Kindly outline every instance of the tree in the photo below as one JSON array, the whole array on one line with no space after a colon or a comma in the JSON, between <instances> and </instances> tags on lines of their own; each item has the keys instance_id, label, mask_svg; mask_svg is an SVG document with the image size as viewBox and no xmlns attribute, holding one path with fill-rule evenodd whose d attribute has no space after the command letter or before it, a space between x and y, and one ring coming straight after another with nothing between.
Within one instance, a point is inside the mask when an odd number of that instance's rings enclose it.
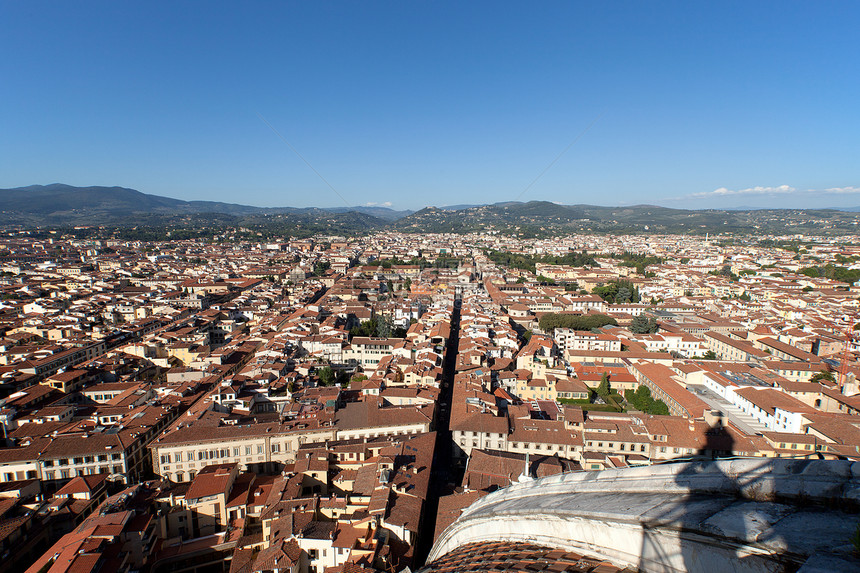
<instances>
[{"instance_id":1,"label":"tree","mask_svg":"<svg viewBox=\"0 0 860 573\"><path fill-rule=\"evenodd\" d=\"M608 373L604 372L602 376L600 384L598 385L597 392L599 396L604 397L608 396L611 390Z\"/></svg>"},{"instance_id":2,"label":"tree","mask_svg":"<svg viewBox=\"0 0 860 573\"><path fill-rule=\"evenodd\" d=\"M625 399L636 409L649 414L660 415L669 415L669 410L665 403L659 400L655 400L652 396L650 390L647 386L641 385L635 391L631 390L625 391Z\"/></svg>"},{"instance_id":3,"label":"tree","mask_svg":"<svg viewBox=\"0 0 860 573\"><path fill-rule=\"evenodd\" d=\"M375 336L386 338L390 337L392 333L393 329L393 323L390 315L383 315L379 317L376 323L376 329Z\"/></svg>"},{"instance_id":4,"label":"tree","mask_svg":"<svg viewBox=\"0 0 860 573\"><path fill-rule=\"evenodd\" d=\"M547 332L551 332L556 328L569 328L575 330L589 330L601 327L607 325L617 325L617 321L613 318L602 314L578 315L572 315L553 313L547 313L542 316L539 321L539 325L542 331Z\"/></svg>"},{"instance_id":5,"label":"tree","mask_svg":"<svg viewBox=\"0 0 860 573\"><path fill-rule=\"evenodd\" d=\"M347 388L350 382L350 378L349 374L345 371L338 371L336 377L337 384L343 388Z\"/></svg>"},{"instance_id":6,"label":"tree","mask_svg":"<svg viewBox=\"0 0 860 573\"><path fill-rule=\"evenodd\" d=\"M314 266L313 271L313 276L323 276L328 269L329 269L331 265L328 261L324 262L320 261L317 261Z\"/></svg>"},{"instance_id":7,"label":"tree","mask_svg":"<svg viewBox=\"0 0 860 573\"><path fill-rule=\"evenodd\" d=\"M319 378L319 386L328 386L332 385L335 381L336 377L335 373L330 366L326 366L316 371Z\"/></svg>"},{"instance_id":8,"label":"tree","mask_svg":"<svg viewBox=\"0 0 860 573\"><path fill-rule=\"evenodd\" d=\"M619 280L611 281L604 285L600 285L594 288L592 292L611 304L616 303L626 303L630 302L637 303L640 301L640 296L637 288L630 281Z\"/></svg>"},{"instance_id":9,"label":"tree","mask_svg":"<svg viewBox=\"0 0 860 573\"><path fill-rule=\"evenodd\" d=\"M632 321L630 329L634 334L653 334L658 330L658 326L656 318L649 318L643 315L637 315Z\"/></svg>"},{"instance_id":10,"label":"tree","mask_svg":"<svg viewBox=\"0 0 860 573\"><path fill-rule=\"evenodd\" d=\"M810 379L810 382L819 382L828 381L835 384L835 378L832 372L822 370L813 375Z\"/></svg>"},{"instance_id":11,"label":"tree","mask_svg":"<svg viewBox=\"0 0 860 573\"><path fill-rule=\"evenodd\" d=\"M702 358L706 360L717 360L717 356L713 350L708 350L703 356Z\"/></svg>"}]
</instances>

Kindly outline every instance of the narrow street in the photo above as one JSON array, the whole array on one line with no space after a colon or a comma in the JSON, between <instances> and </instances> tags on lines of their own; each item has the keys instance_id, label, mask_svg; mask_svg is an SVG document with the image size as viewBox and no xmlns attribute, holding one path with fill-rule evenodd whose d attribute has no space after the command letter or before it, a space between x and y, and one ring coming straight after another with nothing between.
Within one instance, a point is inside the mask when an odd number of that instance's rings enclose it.
<instances>
[{"instance_id":1,"label":"narrow street","mask_svg":"<svg viewBox=\"0 0 860 573\"><path fill-rule=\"evenodd\" d=\"M423 563L432 546L440 497L452 493L454 487L462 481L462 472L456 468L452 462L452 439L449 425L452 402L452 391L459 344L460 298L456 295L451 322L451 329L443 365L443 383L441 388L437 407L436 442L429 489L420 531L420 537L416 547L414 570Z\"/></svg>"}]
</instances>

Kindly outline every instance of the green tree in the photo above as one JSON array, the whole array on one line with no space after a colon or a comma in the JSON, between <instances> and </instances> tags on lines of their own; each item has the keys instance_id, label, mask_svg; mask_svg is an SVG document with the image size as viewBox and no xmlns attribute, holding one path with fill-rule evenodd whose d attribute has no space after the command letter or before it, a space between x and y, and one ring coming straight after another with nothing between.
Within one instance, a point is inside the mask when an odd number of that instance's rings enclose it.
<instances>
[{"instance_id":1,"label":"green tree","mask_svg":"<svg viewBox=\"0 0 860 573\"><path fill-rule=\"evenodd\" d=\"M832 372L822 370L813 375L810 379L810 382L819 382L828 381L835 384L835 378Z\"/></svg>"},{"instance_id":2,"label":"green tree","mask_svg":"<svg viewBox=\"0 0 860 573\"><path fill-rule=\"evenodd\" d=\"M377 319L375 336L386 338L390 337L394 329L393 322L390 315L383 315Z\"/></svg>"},{"instance_id":3,"label":"green tree","mask_svg":"<svg viewBox=\"0 0 860 573\"><path fill-rule=\"evenodd\" d=\"M706 360L717 360L717 356L713 350L707 350L709 351L705 352L702 358Z\"/></svg>"},{"instance_id":4,"label":"green tree","mask_svg":"<svg viewBox=\"0 0 860 573\"><path fill-rule=\"evenodd\" d=\"M655 400L652 396L650 390L647 386L641 385L635 391L629 390L625 392L625 399L636 409L649 414L658 415L669 415L669 410L665 403L659 400Z\"/></svg>"},{"instance_id":5,"label":"green tree","mask_svg":"<svg viewBox=\"0 0 860 573\"><path fill-rule=\"evenodd\" d=\"M613 318L606 315L599 314L581 315L572 315L553 313L547 313L542 316L539 321L539 325L542 331L547 332L551 332L556 328L568 328L576 330L590 330L607 325L617 325L617 321Z\"/></svg>"},{"instance_id":6,"label":"green tree","mask_svg":"<svg viewBox=\"0 0 860 573\"><path fill-rule=\"evenodd\" d=\"M649 318L643 315L637 315L632 321L630 329L634 334L652 334L658 331L658 326L656 318Z\"/></svg>"},{"instance_id":7,"label":"green tree","mask_svg":"<svg viewBox=\"0 0 860 573\"><path fill-rule=\"evenodd\" d=\"M322 262L324 261L319 261L314 265L313 272L313 276L323 276L328 269L329 269L331 265L328 261Z\"/></svg>"},{"instance_id":8,"label":"green tree","mask_svg":"<svg viewBox=\"0 0 860 573\"><path fill-rule=\"evenodd\" d=\"M336 374L330 366L325 366L317 371L317 375L319 379L319 386L330 386L335 383L336 378Z\"/></svg>"},{"instance_id":9,"label":"green tree","mask_svg":"<svg viewBox=\"0 0 860 573\"><path fill-rule=\"evenodd\" d=\"M338 371L336 376L336 380L337 384L344 388L348 388L350 381L350 377L347 371Z\"/></svg>"},{"instance_id":10,"label":"green tree","mask_svg":"<svg viewBox=\"0 0 860 573\"><path fill-rule=\"evenodd\" d=\"M604 372L602 376L601 381L598 386L597 391L598 395L605 398L607 396L608 396L611 390L608 373Z\"/></svg>"}]
</instances>

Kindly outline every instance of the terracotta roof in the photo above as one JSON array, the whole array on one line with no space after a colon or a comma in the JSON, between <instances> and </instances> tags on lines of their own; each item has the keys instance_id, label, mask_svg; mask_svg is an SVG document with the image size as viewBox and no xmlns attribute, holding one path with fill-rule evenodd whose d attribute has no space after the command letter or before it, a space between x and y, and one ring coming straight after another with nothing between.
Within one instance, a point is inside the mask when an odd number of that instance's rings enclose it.
<instances>
[{"instance_id":1,"label":"terracotta roof","mask_svg":"<svg viewBox=\"0 0 860 573\"><path fill-rule=\"evenodd\" d=\"M530 543L495 541L466 544L441 557L424 568L420 569L418 573L462 573L494 571L511 571L599 573L615 573L621 571L619 567L597 558L592 558L576 553L534 545Z\"/></svg>"}]
</instances>

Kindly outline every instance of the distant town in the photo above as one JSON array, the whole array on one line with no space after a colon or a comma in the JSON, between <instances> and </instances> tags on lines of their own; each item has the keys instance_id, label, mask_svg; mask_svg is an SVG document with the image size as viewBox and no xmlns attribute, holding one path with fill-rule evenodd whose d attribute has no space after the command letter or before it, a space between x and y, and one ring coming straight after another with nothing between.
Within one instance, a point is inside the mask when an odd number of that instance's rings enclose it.
<instances>
[{"instance_id":1,"label":"distant town","mask_svg":"<svg viewBox=\"0 0 860 573\"><path fill-rule=\"evenodd\" d=\"M0 572L145 571L346 573L416 571L423 566L435 539L477 499L513 484L557 474L721 458L860 459L860 326L860 236L847 234L571 234L519 236L504 229L459 234L381 230L358 235L279 236L233 227L202 237L145 241L101 233L17 229L0 234L0 415L5 446L0 449Z\"/></svg>"}]
</instances>

